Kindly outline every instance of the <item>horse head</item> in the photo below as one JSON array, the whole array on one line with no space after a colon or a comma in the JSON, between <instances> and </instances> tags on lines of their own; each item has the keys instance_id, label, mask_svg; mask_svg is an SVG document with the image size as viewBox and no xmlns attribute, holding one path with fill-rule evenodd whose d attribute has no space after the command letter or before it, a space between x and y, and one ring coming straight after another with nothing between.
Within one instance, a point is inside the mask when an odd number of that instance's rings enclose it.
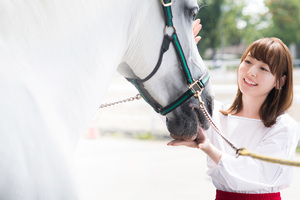
<instances>
[{"instance_id":1,"label":"horse head","mask_svg":"<svg viewBox=\"0 0 300 200\"><path fill-rule=\"evenodd\" d=\"M213 99L210 91L209 76L206 68L198 52L192 32L193 22L199 10L199 8L196 0L183 0L179 1L161 0L161 2L157 1L147 1L148 3L140 5L135 17L129 28L131 33L128 39L128 46L124 55L123 61L118 68L119 72L135 85L144 98L157 112L166 116L166 121L167 127L171 135L174 139L193 140L197 138L198 128L208 129L209 125L208 121L198 107L199 103L197 99L193 97L195 91L189 89L189 85L196 80L202 77L201 83L199 87L204 104L209 113L212 114L213 106Z\"/></svg>"}]
</instances>

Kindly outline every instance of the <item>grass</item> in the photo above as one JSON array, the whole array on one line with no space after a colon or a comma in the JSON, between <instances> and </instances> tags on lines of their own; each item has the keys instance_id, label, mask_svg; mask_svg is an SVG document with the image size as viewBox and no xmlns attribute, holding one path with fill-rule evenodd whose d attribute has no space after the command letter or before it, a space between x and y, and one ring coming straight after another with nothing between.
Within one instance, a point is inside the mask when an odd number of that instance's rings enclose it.
<instances>
[{"instance_id":1,"label":"grass","mask_svg":"<svg viewBox=\"0 0 300 200\"><path fill-rule=\"evenodd\" d=\"M151 132L147 132L143 134L133 134L133 138L143 140L155 140L156 139L155 135L151 134Z\"/></svg>"},{"instance_id":2,"label":"grass","mask_svg":"<svg viewBox=\"0 0 300 200\"><path fill-rule=\"evenodd\" d=\"M154 134L150 132L152 131L144 132L118 132L111 131L113 132L107 131L101 131L101 136L110 136L116 138L122 138L126 137L141 140L170 140L169 136L166 136L162 134Z\"/></svg>"}]
</instances>

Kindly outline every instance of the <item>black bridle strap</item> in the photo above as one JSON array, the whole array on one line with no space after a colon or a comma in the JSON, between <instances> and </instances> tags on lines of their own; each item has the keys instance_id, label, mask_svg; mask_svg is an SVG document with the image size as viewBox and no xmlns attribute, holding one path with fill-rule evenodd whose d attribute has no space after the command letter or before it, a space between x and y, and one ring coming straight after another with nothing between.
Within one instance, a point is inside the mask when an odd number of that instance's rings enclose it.
<instances>
[{"instance_id":1,"label":"black bridle strap","mask_svg":"<svg viewBox=\"0 0 300 200\"><path fill-rule=\"evenodd\" d=\"M162 115L165 115L172 111L182 104L194 95L194 92L191 90L187 90L186 92L173 102L171 103L167 106L163 108L161 108L159 113Z\"/></svg>"},{"instance_id":2,"label":"black bridle strap","mask_svg":"<svg viewBox=\"0 0 300 200\"><path fill-rule=\"evenodd\" d=\"M156 112L162 114L160 115L165 115L177 108L179 106L194 95L195 94L194 89L189 88L186 92L174 101L172 102L168 105L164 107L163 107L155 101L147 91L148 90L145 90L142 82L138 82L137 83L138 79L131 79L131 83L136 87L141 95L148 104L151 105ZM197 80L196 86L202 90L208 82L210 77L208 71L205 71L201 77Z\"/></svg>"},{"instance_id":3,"label":"black bridle strap","mask_svg":"<svg viewBox=\"0 0 300 200\"><path fill-rule=\"evenodd\" d=\"M186 59L183 52L182 53L182 48L178 39L175 28L173 29L175 30L172 36L173 38L173 43L179 59L185 76L188 84L192 84L193 82L193 80L189 69L187 64ZM174 27L173 24L173 17L171 7L171 5L167 6L162 5L165 18L165 23L167 27ZM170 3L170 0L164 0L162 1L166 4Z\"/></svg>"},{"instance_id":4,"label":"black bridle strap","mask_svg":"<svg viewBox=\"0 0 300 200\"><path fill-rule=\"evenodd\" d=\"M139 82L141 83L145 82L151 78L157 71L161 65L164 53L169 49L170 44L173 39L173 38L167 35L165 35L163 39L162 46L161 46L159 58L155 67L151 73L146 77L143 79L135 79L135 82ZM127 78L128 81L132 82L133 79Z\"/></svg>"},{"instance_id":5,"label":"black bridle strap","mask_svg":"<svg viewBox=\"0 0 300 200\"><path fill-rule=\"evenodd\" d=\"M138 79L126 79L128 80L135 86L144 100L158 113L160 113L160 108L162 107L158 102L154 100L150 94L149 94L147 90L144 89L144 86L142 82L138 82Z\"/></svg>"},{"instance_id":6,"label":"black bridle strap","mask_svg":"<svg viewBox=\"0 0 300 200\"><path fill-rule=\"evenodd\" d=\"M173 38L167 35L165 35L163 39L163 40L159 56L159 58L155 67L151 73L146 77L143 79L137 79L125 78L134 85L137 89L145 101L150 105L151 105L156 112L160 113L160 109L162 106L154 100L148 92L148 91L144 89L144 87L143 83L150 79L157 71L161 65L164 53L168 50L171 42Z\"/></svg>"},{"instance_id":7,"label":"black bridle strap","mask_svg":"<svg viewBox=\"0 0 300 200\"><path fill-rule=\"evenodd\" d=\"M165 18L165 22L166 26L171 27L173 26L173 22L172 20L173 16L172 14L171 5L167 6L162 5ZM163 0L165 4L166 2L167 4L171 1L169 0Z\"/></svg>"},{"instance_id":8,"label":"black bridle strap","mask_svg":"<svg viewBox=\"0 0 300 200\"><path fill-rule=\"evenodd\" d=\"M179 106L194 95L195 95L195 93L194 91L198 89L195 89L189 88L186 92L174 101L167 106L160 109L159 108L159 113L163 115L165 115L177 108ZM198 79L196 84L199 89L203 90L206 84L207 83L208 83L210 77L208 71L205 71L201 77Z\"/></svg>"}]
</instances>

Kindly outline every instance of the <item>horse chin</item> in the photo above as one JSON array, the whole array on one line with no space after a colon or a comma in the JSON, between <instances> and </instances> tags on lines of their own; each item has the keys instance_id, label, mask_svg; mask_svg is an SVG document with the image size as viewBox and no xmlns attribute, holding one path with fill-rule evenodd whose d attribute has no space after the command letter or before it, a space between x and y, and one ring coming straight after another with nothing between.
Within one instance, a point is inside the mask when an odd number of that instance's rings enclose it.
<instances>
[{"instance_id":1,"label":"horse chin","mask_svg":"<svg viewBox=\"0 0 300 200\"><path fill-rule=\"evenodd\" d=\"M171 117L167 117L167 127L170 133L170 136L174 139L179 140L183 140L187 141L196 140L201 137L202 133L201 134L201 129L207 130L209 127L209 123L202 112L199 108L200 107L196 106L194 102L188 102L176 109Z\"/></svg>"}]
</instances>

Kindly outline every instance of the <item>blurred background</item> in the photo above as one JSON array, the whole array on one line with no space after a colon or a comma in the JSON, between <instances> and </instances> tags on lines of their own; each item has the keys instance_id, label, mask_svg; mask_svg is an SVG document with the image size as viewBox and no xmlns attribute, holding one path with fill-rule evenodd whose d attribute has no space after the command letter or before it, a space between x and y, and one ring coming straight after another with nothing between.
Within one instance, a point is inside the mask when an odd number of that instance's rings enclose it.
<instances>
[{"instance_id":1,"label":"blurred background","mask_svg":"<svg viewBox=\"0 0 300 200\"><path fill-rule=\"evenodd\" d=\"M180 199L214 199L215 190L209 178L205 173L205 155L197 150L181 147L167 147L166 144L170 138L163 119L143 100L135 101L99 109L89 127L80 142L77 152L76 169L83 199L89 200L98 199ZM300 124L300 0L202 0L198 2L201 9L197 17L201 19L202 29L199 34L202 38L198 44L198 49L205 63L210 70L212 86L216 100L225 103L231 103L234 98L237 89L236 82L236 70L239 64L241 55L252 42L262 37L279 37L289 48L293 57L294 67L294 102L289 114ZM120 75L116 74L102 103L113 102L137 95L137 90ZM297 194L300 184L300 168L295 168L295 181L293 185L282 192L283 199L290 200L300 199ZM300 160L298 153L296 159Z\"/></svg>"},{"instance_id":2,"label":"blurred background","mask_svg":"<svg viewBox=\"0 0 300 200\"><path fill-rule=\"evenodd\" d=\"M203 38L199 46L200 53L204 59L220 60L224 60L240 58L246 47L254 41L263 37L278 37L289 47L293 58L300 58L300 11L299 13L300 3L298 0L253 0L249 1L243 0L205 0L201 1L198 1L201 9L197 17L200 18L203 28L200 34ZM299 60L294 63L299 66Z\"/></svg>"}]
</instances>

